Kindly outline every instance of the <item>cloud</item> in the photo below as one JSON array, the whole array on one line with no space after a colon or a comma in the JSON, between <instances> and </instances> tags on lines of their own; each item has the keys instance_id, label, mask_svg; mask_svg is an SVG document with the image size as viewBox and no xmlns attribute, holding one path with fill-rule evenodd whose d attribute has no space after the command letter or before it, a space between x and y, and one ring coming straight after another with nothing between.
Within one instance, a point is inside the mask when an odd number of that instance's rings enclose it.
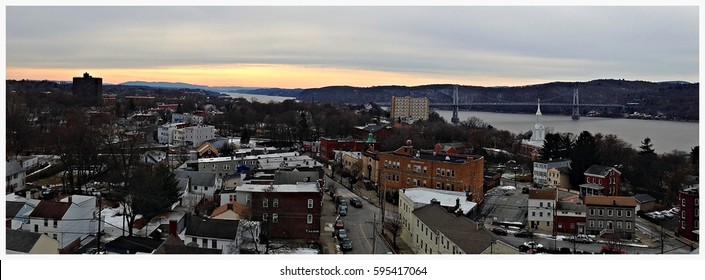
<instances>
[{"instance_id":1,"label":"cloud","mask_svg":"<svg viewBox=\"0 0 705 280\"><path fill-rule=\"evenodd\" d=\"M646 79L677 79L698 81L698 7L18 7L7 7L7 68L141 68L197 65L263 64L378 71L435 75L473 75L506 76L551 80L555 77L578 80L598 78L631 77Z\"/></svg>"}]
</instances>

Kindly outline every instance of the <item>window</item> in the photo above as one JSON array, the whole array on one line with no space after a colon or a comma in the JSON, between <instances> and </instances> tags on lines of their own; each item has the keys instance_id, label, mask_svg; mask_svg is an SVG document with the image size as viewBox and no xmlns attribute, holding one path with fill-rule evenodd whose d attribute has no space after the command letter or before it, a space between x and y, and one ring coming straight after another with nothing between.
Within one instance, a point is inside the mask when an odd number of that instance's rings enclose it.
<instances>
[{"instance_id":1,"label":"window","mask_svg":"<svg viewBox=\"0 0 705 280\"><path fill-rule=\"evenodd\" d=\"M682 211L681 212L681 218L685 219L686 217L686 211L684 210Z\"/></svg>"},{"instance_id":2,"label":"window","mask_svg":"<svg viewBox=\"0 0 705 280\"><path fill-rule=\"evenodd\" d=\"M274 198L273 201L273 203L272 204L274 208L277 208L279 203L278 198Z\"/></svg>"},{"instance_id":3,"label":"window","mask_svg":"<svg viewBox=\"0 0 705 280\"><path fill-rule=\"evenodd\" d=\"M631 210L626 210L626 217L631 217Z\"/></svg>"},{"instance_id":4,"label":"window","mask_svg":"<svg viewBox=\"0 0 705 280\"><path fill-rule=\"evenodd\" d=\"M208 187L206 187L208 186L204 187L204 191L208 191Z\"/></svg>"},{"instance_id":5,"label":"window","mask_svg":"<svg viewBox=\"0 0 705 280\"><path fill-rule=\"evenodd\" d=\"M696 208L695 211L695 217L698 217L699 215L699 208Z\"/></svg>"},{"instance_id":6,"label":"window","mask_svg":"<svg viewBox=\"0 0 705 280\"><path fill-rule=\"evenodd\" d=\"M622 210L617 210L617 217L622 217Z\"/></svg>"},{"instance_id":7,"label":"window","mask_svg":"<svg viewBox=\"0 0 705 280\"><path fill-rule=\"evenodd\" d=\"M598 228L603 228L604 226L604 224L602 220L599 220L598 223Z\"/></svg>"},{"instance_id":8,"label":"window","mask_svg":"<svg viewBox=\"0 0 705 280\"><path fill-rule=\"evenodd\" d=\"M609 217L613 216L613 210L612 209L608 209L608 216L611 216Z\"/></svg>"},{"instance_id":9,"label":"window","mask_svg":"<svg viewBox=\"0 0 705 280\"><path fill-rule=\"evenodd\" d=\"M193 186L194 190L198 190L198 186Z\"/></svg>"},{"instance_id":10,"label":"window","mask_svg":"<svg viewBox=\"0 0 705 280\"><path fill-rule=\"evenodd\" d=\"M265 222L269 221L268 220L268 213L263 213L262 217L262 221Z\"/></svg>"},{"instance_id":11,"label":"window","mask_svg":"<svg viewBox=\"0 0 705 280\"><path fill-rule=\"evenodd\" d=\"M312 224L313 222L313 215L311 214L307 214L307 224Z\"/></svg>"},{"instance_id":12,"label":"window","mask_svg":"<svg viewBox=\"0 0 705 280\"><path fill-rule=\"evenodd\" d=\"M34 232L38 232L38 226L36 223L34 226Z\"/></svg>"},{"instance_id":13,"label":"window","mask_svg":"<svg viewBox=\"0 0 705 280\"><path fill-rule=\"evenodd\" d=\"M197 243L197 238L193 237L192 236L192 241L193 243Z\"/></svg>"},{"instance_id":14,"label":"window","mask_svg":"<svg viewBox=\"0 0 705 280\"><path fill-rule=\"evenodd\" d=\"M53 220L53 228L57 228L58 221L57 220Z\"/></svg>"},{"instance_id":15,"label":"window","mask_svg":"<svg viewBox=\"0 0 705 280\"><path fill-rule=\"evenodd\" d=\"M551 203L549 201L547 204L547 207L551 208L549 207L551 207Z\"/></svg>"},{"instance_id":16,"label":"window","mask_svg":"<svg viewBox=\"0 0 705 280\"><path fill-rule=\"evenodd\" d=\"M686 206L686 199L682 199L682 204L680 205L685 206Z\"/></svg>"},{"instance_id":17,"label":"window","mask_svg":"<svg viewBox=\"0 0 705 280\"><path fill-rule=\"evenodd\" d=\"M622 222L621 221L617 221L617 229L622 229Z\"/></svg>"},{"instance_id":18,"label":"window","mask_svg":"<svg viewBox=\"0 0 705 280\"><path fill-rule=\"evenodd\" d=\"M56 240L58 240L57 235L55 232L53 235L52 233L52 238Z\"/></svg>"},{"instance_id":19,"label":"window","mask_svg":"<svg viewBox=\"0 0 705 280\"><path fill-rule=\"evenodd\" d=\"M263 198L262 203L262 207L264 208L268 208L268 200L267 198Z\"/></svg>"},{"instance_id":20,"label":"window","mask_svg":"<svg viewBox=\"0 0 705 280\"><path fill-rule=\"evenodd\" d=\"M211 243L211 248L216 249L217 249L217 240L212 240Z\"/></svg>"},{"instance_id":21,"label":"window","mask_svg":"<svg viewBox=\"0 0 705 280\"><path fill-rule=\"evenodd\" d=\"M685 221L682 221L681 224L681 228L684 229L686 228L686 224Z\"/></svg>"},{"instance_id":22,"label":"window","mask_svg":"<svg viewBox=\"0 0 705 280\"><path fill-rule=\"evenodd\" d=\"M547 222L546 226L550 226L550 221L547 221Z\"/></svg>"},{"instance_id":23,"label":"window","mask_svg":"<svg viewBox=\"0 0 705 280\"><path fill-rule=\"evenodd\" d=\"M534 211L532 211L532 217L535 217L536 216Z\"/></svg>"},{"instance_id":24,"label":"window","mask_svg":"<svg viewBox=\"0 0 705 280\"><path fill-rule=\"evenodd\" d=\"M626 222L626 229L631 229L631 222Z\"/></svg>"},{"instance_id":25,"label":"window","mask_svg":"<svg viewBox=\"0 0 705 280\"><path fill-rule=\"evenodd\" d=\"M695 206L698 206L699 204L699 199L697 198L695 198L694 203Z\"/></svg>"},{"instance_id":26,"label":"window","mask_svg":"<svg viewBox=\"0 0 705 280\"><path fill-rule=\"evenodd\" d=\"M212 170L217 170L217 165L215 164L213 164L212 168L214 169Z\"/></svg>"},{"instance_id":27,"label":"window","mask_svg":"<svg viewBox=\"0 0 705 280\"><path fill-rule=\"evenodd\" d=\"M694 228L697 229L699 229L699 220L695 220Z\"/></svg>"},{"instance_id":28,"label":"window","mask_svg":"<svg viewBox=\"0 0 705 280\"><path fill-rule=\"evenodd\" d=\"M604 214L604 210L602 209L598 209L598 216L603 216Z\"/></svg>"},{"instance_id":29,"label":"window","mask_svg":"<svg viewBox=\"0 0 705 280\"><path fill-rule=\"evenodd\" d=\"M590 215L593 216L595 215L595 209L590 209Z\"/></svg>"},{"instance_id":30,"label":"window","mask_svg":"<svg viewBox=\"0 0 705 280\"><path fill-rule=\"evenodd\" d=\"M548 211L547 216L550 217L551 215L550 211L549 213Z\"/></svg>"},{"instance_id":31,"label":"window","mask_svg":"<svg viewBox=\"0 0 705 280\"><path fill-rule=\"evenodd\" d=\"M539 205L539 207L543 207L543 202L540 202Z\"/></svg>"},{"instance_id":32,"label":"window","mask_svg":"<svg viewBox=\"0 0 705 280\"><path fill-rule=\"evenodd\" d=\"M44 218L44 227L48 227L48 218Z\"/></svg>"},{"instance_id":33,"label":"window","mask_svg":"<svg viewBox=\"0 0 705 280\"><path fill-rule=\"evenodd\" d=\"M542 217L543 217L543 212L539 212L539 216Z\"/></svg>"},{"instance_id":34,"label":"window","mask_svg":"<svg viewBox=\"0 0 705 280\"><path fill-rule=\"evenodd\" d=\"M278 214L276 213L275 212L272 216L272 221L273 223L277 223L278 221Z\"/></svg>"},{"instance_id":35,"label":"window","mask_svg":"<svg viewBox=\"0 0 705 280\"><path fill-rule=\"evenodd\" d=\"M310 209L314 208L313 207L313 199L308 199L307 207Z\"/></svg>"},{"instance_id":36,"label":"window","mask_svg":"<svg viewBox=\"0 0 705 280\"><path fill-rule=\"evenodd\" d=\"M204 238L202 241L202 246L200 247L204 248L207 248L207 239Z\"/></svg>"},{"instance_id":37,"label":"window","mask_svg":"<svg viewBox=\"0 0 705 280\"><path fill-rule=\"evenodd\" d=\"M427 168L425 165L423 168L423 173L426 174L427 174Z\"/></svg>"},{"instance_id":38,"label":"window","mask_svg":"<svg viewBox=\"0 0 705 280\"><path fill-rule=\"evenodd\" d=\"M455 177L455 173L454 169L452 170L451 171L451 177Z\"/></svg>"},{"instance_id":39,"label":"window","mask_svg":"<svg viewBox=\"0 0 705 280\"><path fill-rule=\"evenodd\" d=\"M247 205L251 205L251 197L250 195L246 195L246 203Z\"/></svg>"},{"instance_id":40,"label":"window","mask_svg":"<svg viewBox=\"0 0 705 280\"><path fill-rule=\"evenodd\" d=\"M594 228L595 227L594 220L590 220L589 222L589 226L590 228Z\"/></svg>"}]
</instances>

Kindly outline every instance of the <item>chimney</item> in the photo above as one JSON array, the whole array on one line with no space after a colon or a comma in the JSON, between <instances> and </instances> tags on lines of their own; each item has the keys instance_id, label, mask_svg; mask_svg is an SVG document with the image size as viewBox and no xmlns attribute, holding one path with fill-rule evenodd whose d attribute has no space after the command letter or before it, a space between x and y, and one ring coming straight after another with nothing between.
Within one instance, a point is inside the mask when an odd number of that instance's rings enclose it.
<instances>
[{"instance_id":1,"label":"chimney","mask_svg":"<svg viewBox=\"0 0 705 280\"><path fill-rule=\"evenodd\" d=\"M71 204L72 202L72 196L68 196L68 203Z\"/></svg>"},{"instance_id":2,"label":"chimney","mask_svg":"<svg viewBox=\"0 0 705 280\"><path fill-rule=\"evenodd\" d=\"M432 204L440 205L440 203L436 198L432 198L430 202Z\"/></svg>"},{"instance_id":3,"label":"chimney","mask_svg":"<svg viewBox=\"0 0 705 280\"><path fill-rule=\"evenodd\" d=\"M169 235L177 236L178 234L177 229L178 229L177 225L177 221L175 220L170 220L169 223Z\"/></svg>"},{"instance_id":4,"label":"chimney","mask_svg":"<svg viewBox=\"0 0 705 280\"><path fill-rule=\"evenodd\" d=\"M233 203L231 202L227 204L227 209L229 210L233 210Z\"/></svg>"},{"instance_id":5,"label":"chimney","mask_svg":"<svg viewBox=\"0 0 705 280\"><path fill-rule=\"evenodd\" d=\"M455 208L458 209L460 208L460 199L458 198L456 198L456 203Z\"/></svg>"}]
</instances>

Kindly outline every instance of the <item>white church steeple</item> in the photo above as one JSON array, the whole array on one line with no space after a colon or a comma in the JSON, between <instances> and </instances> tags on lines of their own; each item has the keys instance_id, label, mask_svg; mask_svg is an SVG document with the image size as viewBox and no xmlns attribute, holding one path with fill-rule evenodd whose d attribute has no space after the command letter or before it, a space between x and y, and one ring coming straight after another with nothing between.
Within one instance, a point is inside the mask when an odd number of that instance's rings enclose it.
<instances>
[{"instance_id":1,"label":"white church steeple","mask_svg":"<svg viewBox=\"0 0 705 280\"><path fill-rule=\"evenodd\" d=\"M541 122L541 118L542 114L540 110L540 99L538 99L537 106L536 119L536 123L532 132L531 142L532 141L539 141L543 142L545 137L545 129Z\"/></svg>"}]
</instances>

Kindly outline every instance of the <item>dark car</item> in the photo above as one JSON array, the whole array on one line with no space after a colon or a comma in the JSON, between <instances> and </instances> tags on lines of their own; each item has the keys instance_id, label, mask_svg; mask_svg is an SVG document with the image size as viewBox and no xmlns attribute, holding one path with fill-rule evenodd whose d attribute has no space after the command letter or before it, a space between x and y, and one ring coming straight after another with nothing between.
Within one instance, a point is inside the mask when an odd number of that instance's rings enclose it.
<instances>
[{"instance_id":1,"label":"dark car","mask_svg":"<svg viewBox=\"0 0 705 280\"><path fill-rule=\"evenodd\" d=\"M532 237L533 235L533 233L527 230L521 230L515 233L514 234L515 237Z\"/></svg>"},{"instance_id":2,"label":"dark car","mask_svg":"<svg viewBox=\"0 0 705 280\"><path fill-rule=\"evenodd\" d=\"M492 228L491 231L492 232L498 235L506 236L507 234L507 230L503 228L499 227L494 227L496 228Z\"/></svg>"},{"instance_id":3,"label":"dark car","mask_svg":"<svg viewBox=\"0 0 705 280\"><path fill-rule=\"evenodd\" d=\"M343 205L342 204L339 208L338 214L341 216L346 216L348 211L348 207Z\"/></svg>"},{"instance_id":4,"label":"dark car","mask_svg":"<svg viewBox=\"0 0 705 280\"><path fill-rule=\"evenodd\" d=\"M342 250L345 251L351 251L353 247L352 248L352 243L350 239L346 238L345 238L341 240L340 245Z\"/></svg>"},{"instance_id":5,"label":"dark car","mask_svg":"<svg viewBox=\"0 0 705 280\"><path fill-rule=\"evenodd\" d=\"M347 204L347 203L344 198L345 197L339 196L337 196L336 201L337 204L339 205L344 203Z\"/></svg>"},{"instance_id":6,"label":"dark car","mask_svg":"<svg viewBox=\"0 0 705 280\"><path fill-rule=\"evenodd\" d=\"M362 208L363 206L361 200L357 198L350 198L350 204L354 207L358 208Z\"/></svg>"},{"instance_id":7,"label":"dark car","mask_svg":"<svg viewBox=\"0 0 705 280\"><path fill-rule=\"evenodd\" d=\"M348 237L348 233L346 229L339 229L337 232L337 236L339 240L347 239Z\"/></svg>"}]
</instances>

